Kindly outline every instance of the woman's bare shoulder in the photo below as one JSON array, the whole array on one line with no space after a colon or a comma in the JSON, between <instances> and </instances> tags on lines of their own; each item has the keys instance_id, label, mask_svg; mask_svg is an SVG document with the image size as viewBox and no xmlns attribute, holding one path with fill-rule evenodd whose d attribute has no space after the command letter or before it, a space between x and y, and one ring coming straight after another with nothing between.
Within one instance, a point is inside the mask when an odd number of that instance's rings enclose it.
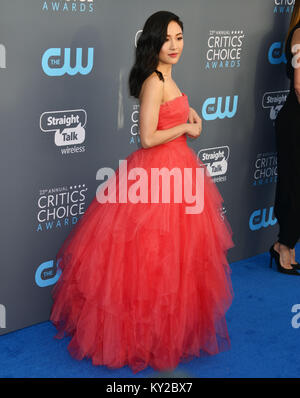
<instances>
[{"instance_id":1,"label":"woman's bare shoulder","mask_svg":"<svg viewBox=\"0 0 300 398\"><path fill-rule=\"evenodd\" d=\"M148 76L144 81L142 85L139 97L140 101L142 101L146 98L151 100L156 101L162 102L163 96L163 83L159 78L156 72L154 72Z\"/></svg>"}]
</instances>

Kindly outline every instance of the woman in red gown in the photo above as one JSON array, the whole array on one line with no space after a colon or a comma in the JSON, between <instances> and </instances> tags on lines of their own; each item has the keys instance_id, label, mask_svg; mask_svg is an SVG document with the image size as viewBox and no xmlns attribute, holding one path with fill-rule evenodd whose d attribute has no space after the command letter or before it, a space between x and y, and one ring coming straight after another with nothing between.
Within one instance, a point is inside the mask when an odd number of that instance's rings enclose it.
<instances>
[{"instance_id":1,"label":"woman in red gown","mask_svg":"<svg viewBox=\"0 0 300 398\"><path fill-rule=\"evenodd\" d=\"M161 11L148 17L136 47L136 60L129 77L130 94L140 100L140 134L142 147L127 157L114 174L101 186L92 202L65 241L56 256L62 274L52 290L53 304L50 319L58 330L56 338L62 338L65 334L72 337L68 347L70 353L75 359L91 358L94 365L104 365L112 369L128 365L135 373L149 366L158 371L173 370L181 362L206 354L212 355L229 348L230 344L225 315L232 302L233 294L230 276L231 271L226 258L227 250L233 246L231 229L226 217L221 215L222 198L203 164L186 142L187 135L194 138L199 137L202 127L200 118L195 110L190 108L187 95L180 92L171 76L172 66L177 63L183 48L183 23L174 13ZM158 179L152 178L157 170L175 171L184 178L184 183L174 177L173 184L160 184ZM191 190L197 205L191 203ZM168 189L170 200L164 200Z\"/></svg>"}]
</instances>

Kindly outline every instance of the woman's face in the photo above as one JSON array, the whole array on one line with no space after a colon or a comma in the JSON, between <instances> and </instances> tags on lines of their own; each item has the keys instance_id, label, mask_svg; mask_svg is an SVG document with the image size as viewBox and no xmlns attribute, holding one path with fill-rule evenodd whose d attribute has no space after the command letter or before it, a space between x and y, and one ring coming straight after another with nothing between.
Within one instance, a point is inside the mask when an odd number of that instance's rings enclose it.
<instances>
[{"instance_id":1,"label":"woman's face","mask_svg":"<svg viewBox=\"0 0 300 398\"><path fill-rule=\"evenodd\" d=\"M181 55L183 48L184 43L182 30L179 24L175 21L171 21L168 26L167 31L167 35L166 40L162 46L159 53L159 59L160 63L173 64L177 63Z\"/></svg>"}]
</instances>

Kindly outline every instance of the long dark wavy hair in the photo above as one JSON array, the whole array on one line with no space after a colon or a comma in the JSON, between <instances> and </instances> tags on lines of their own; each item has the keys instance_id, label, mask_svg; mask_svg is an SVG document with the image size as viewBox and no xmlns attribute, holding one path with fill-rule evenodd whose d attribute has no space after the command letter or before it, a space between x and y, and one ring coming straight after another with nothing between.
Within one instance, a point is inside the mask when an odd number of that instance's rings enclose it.
<instances>
[{"instance_id":1,"label":"long dark wavy hair","mask_svg":"<svg viewBox=\"0 0 300 398\"><path fill-rule=\"evenodd\" d=\"M183 31L183 23L177 15L168 11L158 11L150 16L146 21L144 25L143 30L137 42L135 57L135 62L130 72L128 82L130 96L137 98L139 98L141 87L145 79L154 72L157 67L159 61L158 57L160 50L166 39L167 35L167 30L168 24L172 21L177 22ZM163 81L162 73L160 77Z\"/></svg>"}]
</instances>

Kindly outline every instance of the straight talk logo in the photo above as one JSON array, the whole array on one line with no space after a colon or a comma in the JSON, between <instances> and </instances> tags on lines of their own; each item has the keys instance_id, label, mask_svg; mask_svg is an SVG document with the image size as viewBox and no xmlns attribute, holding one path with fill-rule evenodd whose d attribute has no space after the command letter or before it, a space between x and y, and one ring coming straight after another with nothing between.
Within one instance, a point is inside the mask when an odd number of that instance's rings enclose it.
<instances>
[{"instance_id":1,"label":"straight talk logo","mask_svg":"<svg viewBox=\"0 0 300 398\"><path fill-rule=\"evenodd\" d=\"M0 329L2 328L6 328L6 309L4 305L2 304L0 304Z\"/></svg>"},{"instance_id":2,"label":"straight talk logo","mask_svg":"<svg viewBox=\"0 0 300 398\"><path fill-rule=\"evenodd\" d=\"M119 161L119 167L116 173L113 169L106 167L97 170L96 179L104 181L97 189L96 198L99 203L116 203L117 199L121 203L152 203L183 203L193 204L193 206L185 206L185 214L201 214L204 208L204 181L205 167L201 166L194 168L183 168L175 167L170 170L167 167L146 169L139 167L133 167L127 170L127 159ZM193 177L194 170L196 174L196 181ZM173 185L171 182L171 175L173 178ZM118 176L118 183L115 181ZM149 190L150 192L150 201L149 198ZM162 180L161 186L160 179Z\"/></svg>"}]
</instances>

